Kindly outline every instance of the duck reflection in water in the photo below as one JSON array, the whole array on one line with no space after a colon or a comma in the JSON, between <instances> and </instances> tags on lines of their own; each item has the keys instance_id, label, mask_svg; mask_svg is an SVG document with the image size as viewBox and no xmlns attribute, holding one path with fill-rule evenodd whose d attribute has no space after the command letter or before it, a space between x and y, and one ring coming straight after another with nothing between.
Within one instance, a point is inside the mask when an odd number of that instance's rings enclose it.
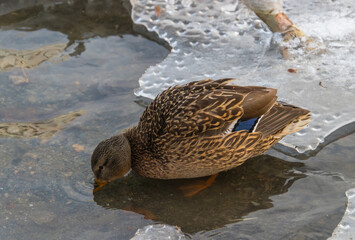
<instances>
[{"instance_id":1,"label":"duck reflection in water","mask_svg":"<svg viewBox=\"0 0 355 240\"><path fill-rule=\"evenodd\" d=\"M106 208L117 209L135 212L144 215L145 218L181 227L184 232L193 233L204 230L206 231L222 227L227 224L241 221L243 217L256 210L271 208L273 205L269 197L287 192L295 181L306 176L299 171L305 164L298 162L289 162L273 157L267 155L263 155L249 160L239 167L219 174L214 183L208 188L189 198L184 197L184 193L180 190L180 186L197 181L205 182L206 178L194 179L166 180L160 180L145 178L138 175L133 172L127 176L117 180L107 185L99 191L94 193L94 200L97 204Z\"/></svg>"}]
</instances>

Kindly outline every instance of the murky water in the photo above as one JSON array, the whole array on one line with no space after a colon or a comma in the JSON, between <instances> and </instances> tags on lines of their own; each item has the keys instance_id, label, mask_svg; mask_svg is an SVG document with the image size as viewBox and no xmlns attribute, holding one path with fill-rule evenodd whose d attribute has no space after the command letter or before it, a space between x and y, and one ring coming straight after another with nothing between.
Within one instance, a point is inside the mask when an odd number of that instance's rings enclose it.
<instances>
[{"instance_id":1,"label":"murky water","mask_svg":"<svg viewBox=\"0 0 355 240\"><path fill-rule=\"evenodd\" d=\"M138 85L138 79L148 67L163 60L169 52L155 36L148 33L141 27L133 25L129 13L130 4L125 1L42 1L0 1L0 211L0 239L130 239L139 228L149 224L161 223L178 226L195 239L322 239L329 237L344 213L346 200L345 191L355 185L355 172L354 157L355 134L350 134L323 147L311 157L302 156L297 159L271 149L267 155L250 160L240 167L219 175L211 187L190 198L185 198L179 188L193 180L165 181L146 179L133 173L107 186L93 195L93 177L90 167L91 152L98 142L136 123L144 109L132 92Z\"/></svg>"}]
</instances>

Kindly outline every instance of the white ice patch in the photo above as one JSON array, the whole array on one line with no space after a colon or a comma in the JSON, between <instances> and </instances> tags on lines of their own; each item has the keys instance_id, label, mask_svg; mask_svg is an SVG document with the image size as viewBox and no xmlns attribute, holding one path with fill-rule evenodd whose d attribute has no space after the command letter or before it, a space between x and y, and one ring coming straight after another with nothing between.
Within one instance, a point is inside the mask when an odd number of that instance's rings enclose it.
<instances>
[{"instance_id":1,"label":"white ice patch","mask_svg":"<svg viewBox=\"0 0 355 240\"><path fill-rule=\"evenodd\" d=\"M167 225L163 224L158 224L156 225L150 225L146 226L141 229L138 229L135 235L131 240L164 240L168 239L173 240L185 240L187 239L185 235L180 229L180 228Z\"/></svg>"},{"instance_id":2,"label":"white ice patch","mask_svg":"<svg viewBox=\"0 0 355 240\"><path fill-rule=\"evenodd\" d=\"M254 13L237 0L207 0L203 1L191 0L132 0L132 17L135 23L145 25L149 31L154 31L172 47L171 53L160 63L147 69L139 81L140 88L135 91L136 95L153 98L160 92L170 86L208 78L216 79L234 77L238 79L234 84L243 85L257 85L277 88L279 100L311 110L312 120L309 126L297 133L285 137L282 143L287 146L294 147L300 152L315 149L330 133L343 126L354 121L355 117L355 32L354 28L355 8L353 0L335 1L318 1L314 0L284 1L284 8L291 20L309 35L314 36L327 51L321 54L317 51L306 51L298 46L305 43L304 39L293 41L284 45L277 34L273 35L256 16ZM287 46L294 57L290 60L283 59L280 53L280 46Z\"/></svg>"},{"instance_id":3,"label":"white ice patch","mask_svg":"<svg viewBox=\"0 0 355 240\"><path fill-rule=\"evenodd\" d=\"M348 197L348 201L347 208L343 217L341 221L333 232L332 236L327 240L341 240L354 239L355 237L355 188L351 189L346 192L346 196Z\"/></svg>"}]
</instances>

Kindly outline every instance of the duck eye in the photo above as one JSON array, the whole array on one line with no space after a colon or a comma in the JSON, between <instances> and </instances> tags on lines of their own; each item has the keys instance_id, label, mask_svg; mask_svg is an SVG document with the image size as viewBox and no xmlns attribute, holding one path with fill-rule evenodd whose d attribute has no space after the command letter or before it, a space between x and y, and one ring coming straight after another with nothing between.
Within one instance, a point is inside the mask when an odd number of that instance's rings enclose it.
<instances>
[{"instance_id":1,"label":"duck eye","mask_svg":"<svg viewBox=\"0 0 355 240\"><path fill-rule=\"evenodd\" d=\"M103 165L100 165L99 168L101 171L103 169Z\"/></svg>"}]
</instances>

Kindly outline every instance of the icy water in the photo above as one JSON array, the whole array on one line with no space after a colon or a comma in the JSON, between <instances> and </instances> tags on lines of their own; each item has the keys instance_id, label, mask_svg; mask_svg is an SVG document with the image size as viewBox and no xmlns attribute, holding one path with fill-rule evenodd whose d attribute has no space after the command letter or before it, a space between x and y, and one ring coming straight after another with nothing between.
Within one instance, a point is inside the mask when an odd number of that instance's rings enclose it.
<instances>
[{"instance_id":1,"label":"icy water","mask_svg":"<svg viewBox=\"0 0 355 240\"><path fill-rule=\"evenodd\" d=\"M348 130L355 126L347 126L330 136L329 144L321 146L310 156L301 155L296 158L271 149L268 154L248 161L240 167L220 174L212 186L189 199L185 197L179 188L193 180L165 181L146 179L132 173L93 194L93 177L90 167L91 152L98 142L137 123L144 108L145 100L135 97L133 92L138 86L138 80L147 68L162 61L169 52L164 43L140 26L133 25L130 15L130 3L119 1L42 1L0 1L0 212L0 239L130 239L138 229L148 225L161 223L178 227L191 238L198 239L325 239L330 236L344 214L347 200L344 192L355 186L355 170L354 157L355 135Z\"/></svg>"}]
</instances>

